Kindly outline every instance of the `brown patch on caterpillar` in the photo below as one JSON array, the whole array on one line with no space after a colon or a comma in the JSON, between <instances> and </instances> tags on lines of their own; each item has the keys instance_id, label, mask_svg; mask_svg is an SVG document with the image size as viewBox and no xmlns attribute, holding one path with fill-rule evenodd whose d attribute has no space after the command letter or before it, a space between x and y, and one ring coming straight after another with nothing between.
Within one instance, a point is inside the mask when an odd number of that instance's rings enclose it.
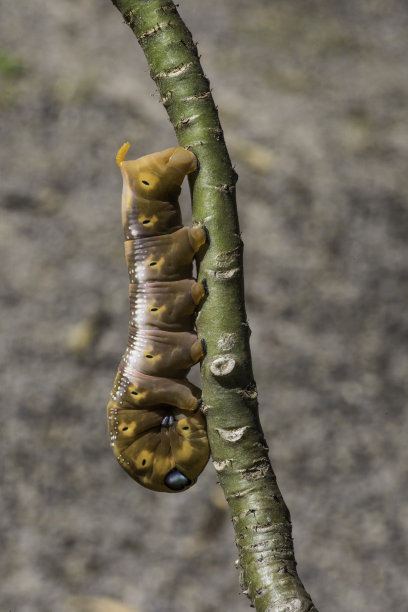
<instances>
[{"instance_id":1,"label":"brown patch on caterpillar","mask_svg":"<svg viewBox=\"0 0 408 612\"><path fill-rule=\"evenodd\" d=\"M189 237L191 245L195 254L207 241L207 234L206 230L201 227L196 226L190 229L189 233Z\"/></svg>"},{"instance_id":2,"label":"brown patch on caterpillar","mask_svg":"<svg viewBox=\"0 0 408 612\"><path fill-rule=\"evenodd\" d=\"M194 153L181 147L175 147L134 160L125 161L129 145L125 143L118 152L116 160L123 176L122 217L125 239L125 251L129 274L130 317L128 343L120 365L107 409L110 439L115 456L122 467L140 484L156 491L177 492L184 490L193 484L208 461L209 449L204 416L199 409L202 403L199 389L185 379L190 367L202 358L205 352L204 345L193 332L195 310L206 294L205 285L192 278L192 261L196 253L207 240L207 233L202 227L182 228L178 199L181 184L186 174L197 170L198 162ZM188 68L184 65L166 76Z\"/></svg>"},{"instance_id":3,"label":"brown patch on caterpillar","mask_svg":"<svg viewBox=\"0 0 408 612\"><path fill-rule=\"evenodd\" d=\"M150 281L172 281L191 278L192 272L192 261L195 254L205 242L206 234L202 228L191 228L183 227L169 234L139 238L135 240L126 240L125 245L125 251L131 283ZM150 266L150 262L157 265Z\"/></svg>"},{"instance_id":4,"label":"brown patch on caterpillar","mask_svg":"<svg viewBox=\"0 0 408 612\"><path fill-rule=\"evenodd\" d=\"M164 331L194 331L194 314L197 306L205 295L205 289L203 283L198 283L193 279L181 279L183 280L169 282L163 281L156 281L130 284L129 288L131 324L137 327L154 327Z\"/></svg>"},{"instance_id":5,"label":"brown patch on caterpillar","mask_svg":"<svg viewBox=\"0 0 408 612\"><path fill-rule=\"evenodd\" d=\"M192 345L191 350L191 356L194 362L195 363L196 363L202 359L205 355L205 350L203 344L200 340L198 340Z\"/></svg>"},{"instance_id":6,"label":"brown patch on caterpillar","mask_svg":"<svg viewBox=\"0 0 408 612\"><path fill-rule=\"evenodd\" d=\"M198 305L206 296L206 285L202 282L196 282L191 288L191 294L195 305Z\"/></svg>"},{"instance_id":7,"label":"brown patch on caterpillar","mask_svg":"<svg viewBox=\"0 0 408 612\"><path fill-rule=\"evenodd\" d=\"M128 346L123 357L123 364L147 375L180 378L184 378L192 366L203 357L203 348L195 333L189 332L175 332L169 333L156 329L138 329L129 325Z\"/></svg>"},{"instance_id":8,"label":"brown patch on caterpillar","mask_svg":"<svg viewBox=\"0 0 408 612\"><path fill-rule=\"evenodd\" d=\"M178 166L185 168L185 174L189 174L197 170L198 166L198 160L192 151L185 149L181 147L177 147L174 151L169 160L169 164L173 167Z\"/></svg>"},{"instance_id":9,"label":"brown patch on caterpillar","mask_svg":"<svg viewBox=\"0 0 408 612\"><path fill-rule=\"evenodd\" d=\"M123 375L119 372L116 378L111 400L108 406L108 410L116 410L124 408L132 409L153 407L153 408L161 404L167 404L175 408L190 412L195 412L201 405L201 390L186 379L168 378L146 375L134 370L127 366L123 365ZM118 387L122 387L120 393L118 393Z\"/></svg>"}]
</instances>

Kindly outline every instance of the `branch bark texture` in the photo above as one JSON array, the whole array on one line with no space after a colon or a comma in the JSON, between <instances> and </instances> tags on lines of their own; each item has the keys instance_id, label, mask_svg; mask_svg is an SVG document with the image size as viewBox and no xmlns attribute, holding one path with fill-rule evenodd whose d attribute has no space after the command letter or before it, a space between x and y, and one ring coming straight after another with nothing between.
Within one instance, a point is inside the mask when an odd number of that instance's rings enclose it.
<instances>
[{"instance_id":1,"label":"branch bark texture","mask_svg":"<svg viewBox=\"0 0 408 612\"><path fill-rule=\"evenodd\" d=\"M209 294L197 318L197 334L207 342L207 354L202 365L203 398L208 425L208 433L214 464L231 510L239 556L242 588L259 612L316 612L315 607L297 575L289 513L280 493L268 456L268 450L258 417L257 391L253 377L249 344L250 332L246 317L243 286L242 245L236 207L236 174L231 165L208 80L202 71L195 43L171 0L112 0L136 36L146 56L151 72L180 144L193 150L200 162L200 171L191 180L194 220L207 226L211 242L200 263L199 277L207 279Z\"/></svg>"}]
</instances>

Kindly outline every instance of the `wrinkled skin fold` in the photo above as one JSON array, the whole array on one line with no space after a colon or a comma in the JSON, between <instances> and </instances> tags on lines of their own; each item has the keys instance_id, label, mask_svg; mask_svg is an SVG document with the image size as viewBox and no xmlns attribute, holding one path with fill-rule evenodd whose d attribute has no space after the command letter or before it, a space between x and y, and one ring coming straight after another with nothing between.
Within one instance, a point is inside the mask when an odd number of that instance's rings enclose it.
<instances>
[{"instance_id":1,"label":"wrinkled skin fold","mask_svg":"<svg viewBox=\"0 0 408 612\"><path fill-rule=\"evenodd\" d=\"M192 262L196 253L206 241L206 231L200 227L182 227L178 198L184 177L197 169L197 160L193 152L177 147L129 161L125 159L129 144L125 143L118 153L117 162L123 176L122 219L125 242L125 252L129 275L130 317L128 343L117 373L107 410L109 433L113 451L120 465L140 484L155 491L180 492L192 486L208 461L209 451L205 419L200 410L200 390L186 379L189 369L203 357L203 348L194 331L194 313L205 295L205 287L192 278Z\"/></svg>"}]
</instances>

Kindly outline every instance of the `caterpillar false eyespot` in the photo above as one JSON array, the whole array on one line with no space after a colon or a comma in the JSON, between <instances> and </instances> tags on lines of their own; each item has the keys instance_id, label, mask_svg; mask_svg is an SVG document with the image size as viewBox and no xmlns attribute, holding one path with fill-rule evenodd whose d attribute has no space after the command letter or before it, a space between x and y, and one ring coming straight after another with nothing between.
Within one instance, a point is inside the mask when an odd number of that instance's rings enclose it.
<instances>
[{"instance_id":1,"label":"caterpillar false eyespot","mask_svg":"<svg viewBox=\"0 0 408 612\"><path fill-rule=\"evenodd\" d=\"M197 159L193 153L181 147L172 148L126 162L126 155L130 145L126 142L118 152L116 160L123 176L122 217L125 241L125 252L129 275L130 316L128 344L120 364L107 408L109 433L113 451L118 461L131 477L144 486L156 491L175 492L183 491L195 483L210 457L205 419L199 409L201 403L200 390L185 379L191 367L202 358L204 350L194 331L194 312L205 295L205 286L192 278L192 260L207 238L206 230L200 227L187 228L182 225L178 198L184 177L198 168Z\"/></svg>"}]
</instances>

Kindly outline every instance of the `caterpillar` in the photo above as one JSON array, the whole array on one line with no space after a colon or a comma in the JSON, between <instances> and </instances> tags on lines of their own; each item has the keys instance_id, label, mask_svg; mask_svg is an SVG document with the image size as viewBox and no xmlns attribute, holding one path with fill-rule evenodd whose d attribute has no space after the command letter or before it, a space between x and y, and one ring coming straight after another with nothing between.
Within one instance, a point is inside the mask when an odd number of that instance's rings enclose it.
<instances>
[{"instance_id":1,"label":"caterpillar","mask_svg":"<svg viewBox=\"0 0 408 612\"><path fill-rule=\"evenodd\" d=\"M205 419L199 408L202 402L200 390L185 378L191 367L204 356L204 344L198 340L194 330L194 313L206 294L206 284L192 279L192 262L195 255L207 240L206 228L196 226L191 228L183 226L178 199L184 177L198 169L198 160L192 152L181 147L174 147L133 160L125 161L130 144L126 142L118 151L116 160L123 177L122 217L129 282L130 314L128 344L119 366L107 408L109 436L115 457L128 474L140 484L155 491L181 492L193 485L209 459L209 449Z\"/></svg>"}]
</instances>

